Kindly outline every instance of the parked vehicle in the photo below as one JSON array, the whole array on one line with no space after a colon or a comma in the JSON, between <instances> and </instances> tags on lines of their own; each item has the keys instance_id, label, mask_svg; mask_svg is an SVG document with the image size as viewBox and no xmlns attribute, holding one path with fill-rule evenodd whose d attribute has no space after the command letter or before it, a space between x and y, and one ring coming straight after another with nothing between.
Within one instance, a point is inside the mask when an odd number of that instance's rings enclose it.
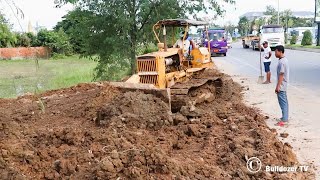
<instances>
[{"instance_id":1,"label":"parked vehicle","mask_svg":"<svg viewBox=\"0 0 320 180\"><path fill-rule=\"evenodd\" d=\"M217 54L222 54L226 57L228 49L226 36L225 29L223 28L215 28L213 29L209 29L208 32L209 37L210 45L211 56ZM204 47L208 47L208 39L206 39L202 38L204 39L203 44ZM206 31L204 31L202 37L206 37Z\"/></svg>"},{"instance_id":2,"label":"parked vehicle","mask_svg":"<svg viewBox=\"0 0 320 180\"><path fill-rule=\"evenodd\" d=\"M285 45L285 38L284 29L282 26L278 25L264 25L266 26L262 26L261 30L260 39L260 43L259 45L259 41L254 41L252 45L253 49L258 49L260 44L261 47L263 43L265 41L269 42L268 43L270 48L273 49L278 45Z\"/></svg>"},{"instance_id":3,"label":"parked vehicle","mask_svg":"<svg viewBox=\"0 0 320 180\"><path fill-rule=\"evenodd\" d=\"M250 34L242 39L243 48L250 48L250 47L254 50L256 50L263 47L262 46L263 42L266 41L268 42L270 48L273 49L278 45L285 45L285 38L284 29L282 26L278 25L266 25L261 27L261 33L258 35L256 35Z\"/></svg>"}]
</instances>

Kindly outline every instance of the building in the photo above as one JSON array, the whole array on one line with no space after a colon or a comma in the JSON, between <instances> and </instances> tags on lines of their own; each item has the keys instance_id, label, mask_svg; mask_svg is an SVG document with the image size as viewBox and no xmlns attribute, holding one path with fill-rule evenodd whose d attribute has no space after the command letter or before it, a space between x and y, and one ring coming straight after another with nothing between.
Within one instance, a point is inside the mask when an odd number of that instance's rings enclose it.
<instances>
[{"instance_id":1,"label":"building","mask_svg":"<svg viewBox=\"0 0 320 180\"><path fill-rule=\"evenodd\" d=\"M35 34L33 27L31 23L31 21L30 20L28 24L28 28L27 32L30 33Z\"/></svg>"},{"instance_id":2,"label":"building","mask_svg":"<svg viewBox=\"0 0 320 180\"><path fill-rule=\"evenodd\" d=\"M252 20L260 18L262 17L266 17L268 15L264 15L264 12L248 12L246 13L241 16L240 17L240 18L245 17L250 21L254 21Z\"/></svg>"},{"instance_id":3,"label":"building","mask_svg":"<svg viewBox=\"0 0 320 180\"><path fill-rule=\"evenodd\" d=\"M306 30L310 30L314 39L316 38L317 34L317 26L313 26L315 27L302 27L288 28L289 35L293 36L292 35L294 34L298 36L298 39L302 39L303 35L303 34Z\"/></svg>"}]
</instances>

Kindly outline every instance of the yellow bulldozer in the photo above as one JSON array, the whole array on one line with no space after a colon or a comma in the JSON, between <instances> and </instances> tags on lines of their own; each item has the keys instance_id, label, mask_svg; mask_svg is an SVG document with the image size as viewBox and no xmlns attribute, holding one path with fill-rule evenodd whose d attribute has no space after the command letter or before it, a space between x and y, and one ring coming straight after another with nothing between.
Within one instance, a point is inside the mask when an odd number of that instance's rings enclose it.
<instances>
[{"instance_id":1,"label":"yellow bulldozer","mask_svg":"<svg viewBox=\"0 0 320 180\"><path fill-rule=\"evenodd\" d=\"M153 84L157 88L168 88L172 86L177 82L183 81L186 77L194 72L202 70L203 68L212 67L213 65L210 54L208 49L204 47L193 47L191 51L187 52L185 47L174 48L176 47L168 48L167 45L167 31L170 31L170 27L172 30L172 37L175 37L175 28L181 27L184 28L184 36L182 41L187 41L185 39L189 30L190 26L205 26L209 25L205 22L181 19L168 19L159 21L153 26L153 31L155 36L158 41L158 51L151 53L142 55L137 57L137 74L139 77L139 83L146 84ZM163 42L161 42L157 30L163 34ZM172 38L172 43L173 45L176 39ZM181 44L184 45L184 42Z\"/></svg>"},{"instance_id":2,"label":"yellow bulldozer","mask_svg":"<svg viewBox=\"0 0 320 180\"><path fill-rule=\"evenodd\" d=\"M167 98L170 105L174 102L180 103L184 96L188 94L190 88L198 87L204 85L209 81L213 81L216 79L204 78L193 78L194 74L203 72L207 68L213 68L213 62L211 58L210 51L207 47L193 47L191 51L187 48L183 47L185 43L181 43L182 47L172 47L168 48L167 32L172 32L172 45L175 41L176 28L183 28L184 30L182 41L186 41L186 37L190 27L193 26L203 26L207 29L208 22L183 19L167 19L158 21L153 27L153 31L158 43L158 51L138 56L136 61L137 65L137 74L133 75L124 83L113 83L113 85L123 88L136 89L152 92L158 92ZM161 33L163 37L159 37ZM209 39L208 34L207 35L207 39Z\"/></svg>"}]
</instances>

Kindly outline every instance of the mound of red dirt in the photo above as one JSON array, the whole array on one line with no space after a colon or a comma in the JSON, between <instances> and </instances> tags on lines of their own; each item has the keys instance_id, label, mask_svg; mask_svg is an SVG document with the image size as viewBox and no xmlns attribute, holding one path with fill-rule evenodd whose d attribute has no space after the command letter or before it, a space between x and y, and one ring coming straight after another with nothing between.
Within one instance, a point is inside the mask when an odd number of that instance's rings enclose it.
<instances>
[{"instance_id":1,"label":"mound of red dirt","mask_svg":"<svg viewBox=\"0 0 320 180\"><path fill-rule=\"evenodd\" d=\"M268 173L263 170L266 165L294 166L299 165L290 145L281 143L273 132L267 127L264 117L256 110L245 106L241 101L241 87L224 74L212 70L203 72L200 76L216 76L220 78L221 83L218 88L214 83L205 85L190 91L187 104L183 106L174 114L170 113L170 105L157 96L139 91L130 91L124 92L105 83L81 84L71 88L53 91L37 96L25 96L11 100L0 100L0 179L314 179L313 173ZM251 157L258 157L262 163L262 169L259 173L250 173L247 168L247 160Z\"/></svg>"}]
</instances>

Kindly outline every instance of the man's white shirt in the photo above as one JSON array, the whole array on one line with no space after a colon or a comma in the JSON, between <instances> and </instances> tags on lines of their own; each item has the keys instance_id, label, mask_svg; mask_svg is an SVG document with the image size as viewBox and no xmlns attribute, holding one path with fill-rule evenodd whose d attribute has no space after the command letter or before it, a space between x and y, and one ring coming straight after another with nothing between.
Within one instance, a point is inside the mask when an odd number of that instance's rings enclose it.
<instances>
[{"instance_id":1,"label":"man's white shirt","mask_svg":"<svg viewBox=\"0 0 320 180\"><path fill-rule=\"evenodd\" d=\"M271 48L269 46L266 48L264 48L264 51L263 56L264 62L271 62L271 56L268 60L267 58L269 57L269 52L271 52Z\"/></svg>"},{"instance_id":2,"label":"man's white shirt","mask_svg":"<svg viewBox=\"0 0 320 180\"><path fill-rule=\"evenodd\" d=\"M183 45L184 53L185 53L189 51L190 43L190 41L189 40L185 40L184 42L180 39L178 39L174 45L173 47L175 47L179 46L179 48L182 48Z\"/></svg>"}]
</instances>

